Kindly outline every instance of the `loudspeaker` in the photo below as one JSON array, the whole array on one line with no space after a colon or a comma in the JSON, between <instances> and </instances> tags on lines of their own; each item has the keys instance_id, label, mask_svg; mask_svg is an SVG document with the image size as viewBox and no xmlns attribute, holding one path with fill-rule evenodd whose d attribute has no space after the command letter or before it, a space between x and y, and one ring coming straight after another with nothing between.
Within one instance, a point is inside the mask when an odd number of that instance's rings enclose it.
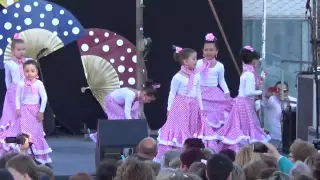
<instances>
[{"instance_id":1,"label":"loudspeaker","mask_svg":"<svg viewBox=\"0 0 320 180\"><path fill-rule=\"evenodd\" d=\"M135 149L141 140L148 137L148 125L146 120L109 120L99 119L98 122L97 143L96 146L96 165L98 166L101 160L105 158L110 158L120 160L123 148L131 148Z\"/></svg>"},{"instance_id":2,"label":"loudspeaker","mask_svg":"<svg viewBox=\"0 0 320 180\"><path fill-rule=\"evenodd\" d=\"M52 109L50 105L48 104L47 104L44 114L44 119L43 124L44 130L47 136L48 134L48 136L52 135L55 131L56 126L55 121L54 114Z\"/></svg>"},{"instance_id":3,"label":"loudspeaker","mask_svg":"<svg viewBox=\"0 0 320 180\"><path fill-rule=\"evenodd\" d=\"M305 141L308 141L308 130L309 126L313 126L315 129L316 125L316 95L315 86L316 88L314 76L315 78L315 75L311 72L302 72L297 75L297 90L298 94L297 115L297 120L296 125L297 131L296 138L298 138Z\"/></svg>"},{"instance_id":4,"label":"loudspeaker","mask_svg":"<svg viewBox=\"0 0 320 180\"><path fill-rule=\"evenodd\" d=\"M289 152L291 144L293 143L296 138L296 112L291 110L291 106L288 110L282 112L283 118L283 122L282 141L282 152L290 154L289 153L291 152Z\"/></svg>"}]
</instances>

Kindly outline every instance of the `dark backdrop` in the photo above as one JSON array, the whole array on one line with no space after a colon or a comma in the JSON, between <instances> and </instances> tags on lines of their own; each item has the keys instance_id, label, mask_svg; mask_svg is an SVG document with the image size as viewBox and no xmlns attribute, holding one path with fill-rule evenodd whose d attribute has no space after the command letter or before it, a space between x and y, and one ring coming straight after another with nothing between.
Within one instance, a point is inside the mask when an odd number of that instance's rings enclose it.
<instances>
[{"instance_id":1,"label":"dark backdrop","mask_svg":"<svg viewBox=\"0 0 320 180\"><path fill-rule=\"evenodd\" d=\"M47 88L49 101L57 120L58 121L69 130L74 133L79 133L81 128L83 128L83 123L85 123L91 128L96 128L97 119L105 117L103 110L90 91L83 94L79 91L81 87L86 87L87 85L84 73L78 48L76 43L73 43L56 52L40 60L46 88ZM84 28L98 28L107 29L122 35L130 41L135 44L135 11L135 1L131 0L50 0L53 2L68 9L80 22ZM4 88L0 88L0 101L3 102L5 90L4 79L4 70L0 70L0 85ZM2 112L2 103L0 108Z\"/></svg>"},{"instance_id":2,"label":"dark backdrop","mask_svg":"<svg viewBox=\"0 0 320 180\"><path fill-rule=\"evenodd\" d=\"M213 32L218 38L220 48L218 58L224 65L226 70L225 77L232 96L236 96L238 91L239 77L224 42L207 0L145 0L144 19L144 30L146 35L151 37L153 41L150 52L147 58L147 62L148 76L161 84L156 102L146 106L145 110L151 129L158 129L164 124L166 117L166 111L170 82L173 76L180 68L179 64L173 61L173 53L172 44L184 47L189 47L198 50L199 58L203 55L201 51L206 33ZM234 55L237 57L242 45L242 0L212 0L216 9ZM239 60L238 64L241 64Z\"/></svg>"}]
</instances>

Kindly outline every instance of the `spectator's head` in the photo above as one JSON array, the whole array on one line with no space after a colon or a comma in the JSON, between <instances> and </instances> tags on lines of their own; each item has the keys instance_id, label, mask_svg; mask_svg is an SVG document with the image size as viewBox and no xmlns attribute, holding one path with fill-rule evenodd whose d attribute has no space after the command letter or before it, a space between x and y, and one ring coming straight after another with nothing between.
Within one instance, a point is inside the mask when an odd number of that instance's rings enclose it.
<instances>
[{"instance_id":1,"label":"spectator's head","mask_svg":"<svg viewBox=\"0 0 320 180\"><path fill-rule=\"evenodd\" d=\"M221 151L218 153L224 154L229 157L232 161L235 161L236 155L235 151L234 151L230 149L226 149Z\"/></svg>"},{"instance_id":2,"label":"spectator's head","mask_svg":"<svg viewBox=\"0 0 320 180\"><path fill-rule=\"evenodd\" d=\"M267 165L263 162L265 161L261 160L259 161L253 161L247 164L243 167L244 173L245 171L246 180L254 180L258 179L260 174L263 169L267 168Z\"/></svg>"},{"instance_id":3,"label":"spectator's head","mask_svg":"<svg viewBox=\"0 0 320 180\"><path fill-rule=\"evenodd\" d=\"M192 173L196 173L200 170L206 168L206 165L204 163L200 162L195 162L191 164L189 168L188 172Z\"/></svg>"},{"instance_id":4,"label":"spectator's head","mask_svg":"<svg viewBox=\"0 0 320 180\"><path fill-rule=\"evenodd\" d=\"M291 179L295 180L315 180L315 179L307 175L303 174L300 174L302 175L298 175L298 176Z\"/></svg>"},{"instance_id":5,"label":"spectator's head","mask_svg":"<svg viewBox=\"0 0 320 180\"><path fill-rule=\"evenodd\" d=\"M183 148L184 146L184 149L195 148L204 149L205 147L205 146L202 140L198 138L189 138L185 140L184 144Z\"/></svg>"},{"instance_id":6,"label":"spectator's head","mask_svg":"<svg viewBox=\"0 0 320 180\"><path fill-rule=\"evenodd\" d=\"M304 162L310 169L312 172L316 169L315 162L316 164L316 158L318 155L314 156L307 157L305 161Z\"/></svg>"},{"instance_id":7,"label":"spectator's head","mask_svg":"<svg viewBox=\"0 0 320 180\"><path fill-rule=\"evenodd\" d=\"M300 161L297 161L294 165L290 171L289 175L292 177L296 177L302 174L309 175L307 176L312 176L312 173L309 167L304 163Z\"/></svg>"},{"instance_id":8,"label":"spectator's head","mask_svg":"<svg viewBox=\"0 0 320 180\"><path fill-rule=\"evenodd\" d=\"M153 161L148 160L150 161L145 161L146 164L151 167L156 177L159 173L161 168L161 164Z\"/></svg>"},{"instance_id":9,"label":"spectator's head","mask_svg":"<svg viewBox=\"0 0 320 180\"><path fill-rule=\"evenodd\" d=\"M19 154L20 153L14 152L6 154L0 158L0 169L4 169L6 167L6 163L13 157Z\"/></svg>"},{"instance_id":10,"label":"spectator's head","mask_svg":"<svg viewBox=\"0 0 320 180\"><path fill-rule=\"evenodd\" d=\"M163 180L168 179L171 175L177 171L177 170L169 168L163 168L165 169L161 169L161 170L157 176L156 175L156 180Z\"/></svg>"},{"instance_id":11,"label":"spectator's head","mask_svg":"<svg viewBox=\"0 0 320 180\"><path fill-rule=\"evenodd\" d=\"M138 144L137 151L138 155L145 159L149 160L153 160L154 158L157 154L157 143L153 138L149 137L144 139Z\"/></svg>"},{"instance_id":12,"label":"spectator's head","mask_svg":"<svg viewBox=\"0 0 320 180\"><path fill-rule=\"evenodd\" d=\"M318 154L316 149L315 149L314 145L308 142L297 139L297 140L293 141L295 142L290 146L290 150L289 159L293 162L300 161L304 162L307 157L316 155Z\"/></svg>"},{"instance_id":13,"label":"spectator's head","mask_svg":"<svg viewBox=\"0 0 320 180\"><path fill-rule=\"evenodd\" d=\"M260 179L269 179L271 176L272 178L272 176L277 170L277 168L266 168L262 170L259 176Z\"/></svg>"},{"instance_id":14,"label":"spectator's head","mask_svg":"<svg viewBox=\"0 0 320 180\"><path fill-rule=\"evenodd\" d=\"M96 180L112 180L116 175L117 168L116 163L117 162L103 161L102 161L98 167L96 171Z\"/></svg>"},{"instance_id":15,"label":"spectator's head","mask_svg":"<svg viewBox=\"0 0 320 180\"><path fill-rule=\"evenodd\" d=\"M181 161L179 156L178 158L176 158L169 163L169 168L176 169L180 168L181 164Z\"/></svg>"},{"instance_id":16,"label":"spectator's head","mask_svg":"<svg viewBox=\"0 0 320 180\"><path fill-rule=\"evenodd\" d=\"M37 170L37 166L31 157L24 155L16 155L9 160L6 165L6 169L13 175L14 179L29 180L39 180L39 178Z\"/></svg>"},{"instance_id":17,"label":"spectator's head","mask_svg":"<svg viewBox=\"0 0 320 180\"><path fill-rule=\"evenodd\" d=\"M270 180L292 180L291 177L286 174L279 171L275 172L269 179Z\"/></svg>"},{"instance_id":18,"label":"spectator's head","mask_svg":"<svg viewBox=\"0 0 320 180\"><path fill-rule=\"evenodd\" d=\"M261 154L261 157L263 161L264 161L268 168L277 168L277 164L275 159L273 158L275 157L266 156L268 155Z\"/></svg>"},{"instance_id":19,"label":"spectator's head","mask_svg":"<svg viewBox=\"0 0 320 180\"><path fill-rule=\"evenodd\" d=\"M246 180L245 174L243 170L239 165L233 164L233 169L230 176L230 180Z\"/></svg>"},{"instance_id":20,"label":"spectator's head","mask_svg":"<svg viewBox=\"0 0 320 180\"><path fill-rule=\"evenodd\" d=\"M135 158L129 157L129 158L125 160L123 164L117 169L117 176L116 174L117 180L153 180L155 176L151 167L150 167L145 163Z\"/></svg>"},{"instance_id":21,"label":"spectator's head","mask_svg":"<svg viewBox=\"0 0 320 180\"><path fill-rule=\"evenodd\" d=\"M89 174L81 172L82 173L78 173L70 177L69 180L93 180L92 176L89 175Z\"/></svg>"},{"instance_id":22,"label":"spectator's head","mask_svg":"<svg viewBox=\"0 0 320 180\"><path fill-rule=\"evenodd\" d=\"M281 91L283 90L284 93L284 97L287 97L289 93L289 91L288 87L289 87L287 82L284 82L282 85L281 81L278 81L275 85L276 88L280 90L279 93L276 94L279 96L281 96Z\"/></svg>"},{"instance_id":23,"label":"spectator's head","mask_svg":"<svg viewBox=\"0 0 320 180\"><path fill-rule=\"evenodd\" d=\"M179 150L171 150L166 152L165 151L163 158L163 167L169 167L169 163L175 159L179 157L180 157L181 151Z\"/></svg>"},{"instance_id":24,"label":"spectator's head","mask_svg":"<svg viewBox=\"0 0 320 180\"><path fill-rule=\"evenodd\" d=\"M215 153L210 149L209 148L205 148L203 149L202 150L202 151L204 155L204 159L207 160Z\"/></svg>"},{"instance_id":25,"label":"spectator's head","mask_svg":"<svg viewBox=\"0 0 320 180\"><path fill-rule=\"evenodd\" d=\"M196 175L192 174L189 174L181 172L176 172L172 173L163 175L161 173L161 179L157 177L157 180L201 180L201 178Z\"/></svg>"},{"instance_id":26,"label":"spectator's head","mask_svg":"<svg viewBox=\"0 0 320 180\"><path fill-rule=\"evenodd\" d=\"M217 154L214 154L207 162L207 166L206 173L208 180L227 180L231 173L233 169L233 164L229 157L223 154L219 154L221 153Z\"/></svg>"},{"instance_id":27,"label":"spectator's head","mask_svg":"<svg viewBox=\"0 0 320 180\"><path fill-rule=\"evenodd\" d=\"M43 173L48 176L50 180L54 180L54 176L55 176L52 170L52 169L45 165L39 165L37 170L39 171L37 172Z\"/></svg>"},{"instance_id":28,"label":"spectator's head","mask_svg":"<svg viewBox=\"0 0 320 180\"><path fill-rule=\"evenodd\" d=\"M180 156L181 165L180 167L181 171L185 171L184 172L188 171L188 170L192 163L197 162L201 162L202 159L204 159L204 155L200 149L198 148L192 148L185 150Z\"/></svg>"},{"instance_id":29,"label":"spectator's head","mask_svg":"<svg viewBox=\"0 0 320 180\"><path fill-rule=\"evenodd\" d=\"M316 155L313 164L314 162L314 169L312 170L313 172L313 177L316 179L320 179L320 154L319 154L317 155Z\"/></svg>"},{"instance_id":30,"label":"spectator's head","mask_svg":"<svg viewBox=\"0 0 320 180\"><path fill-rule=\"evenodd\" d=\"M200 169L197 173L199 177L203 180L208 180L207 177L206 172L206 168L201 168L203 169Z\"/></svg>"},{"instance_id":31,"label":"spectator's head","mask_svg":"<svg viewBox=\"0 0 320 180\"><path fill-rule=\"evenodd\" d=\"M4 169L0 169L0 179L3 180L14 180L14 178L12 174L8 171Z\"/></svg>"},{"instance_id":32,"label":"spectator's head","mask_svg":"<svg viewBox=\"0 0 320 180\"><path fill-rule=\"evenodd\" d=\"M244 148L243 146L240 150L236 155L235 159L235 163L241 166L242 167L250 162L254 161L258 161L261 160L261 155L258 153L254 153L253 151L253 147L251 146L245 146Z\"/></svg>"}]
</instances>

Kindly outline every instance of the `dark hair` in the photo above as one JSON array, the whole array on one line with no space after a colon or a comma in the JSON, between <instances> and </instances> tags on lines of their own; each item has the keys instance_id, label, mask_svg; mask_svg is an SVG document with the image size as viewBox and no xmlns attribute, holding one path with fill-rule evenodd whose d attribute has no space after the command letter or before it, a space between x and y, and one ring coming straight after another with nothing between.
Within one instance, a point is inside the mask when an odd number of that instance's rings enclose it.
<instances>
[{"instance_id":1,"label":"dark hair","mask_svg":"<svg viewBox=\"0 0 320 180\"><path fill-rule=\"evenodd\" d=\"M173 56L175 61L179 62L182 66L184 60L189 58L191 55L192 54L197 52L193 49L189 48L185 48L183 49L178 53L174 52L174 55Z\"/></svg>"},{"instance_id":2,"label":"dark hair","mask_svg":"<svg viewBox=\"0 0 320 180\"><path fill-rule=\"evenodd\" d=\"M201 149L205 148L205 146L202 140L198 138L189 138L184 141L184 146L187 148L197 148Z\"/></svg>"},{"instance_id":3,"label":"dark hair","mask_svg":"<svg viewBox=\"0 0 320 180\"><path fill-rule=\"evenodd\" d=\"M263 169L260 173L259 178L262 179L269 179L274 173L275 172L277 171L277 168L267 168Z\"/></svg>"},{"instance_id":4,"label":"dark hair","mask_svg":"<svg viewBox=\"0 0 320 180\"><path fill-rule=\"evenodd\" d=\"M33 60L28 60L23 63L23 68L24 68L28 65L34 65L38 71L38 68L39 70L37 61Z\"/></svg>"},{"instance_id":5,"label":"dark hair","mask_svg":"<svg viewBox=\"0 0 320 180\"><path fill-rule=\"evenodd\" d=\"M6 168L12 168L19 172L19 173L24 174L28 174L31 179L35 180L39 180L39 175L37 171L37 166L35 163L32 158L26 155L16 155L7 162Z\"/></svg>"},{"instance_id":6,"label":"dark hair","mask_svg":"<svg viewBox=\"0 0 320 180\"><path fill-rule=\"evenodd\" d=\"M188 169L190 167L192 163L197 162L201 162L202 159L205 159L204 155L200 149L198 148L192 148L185 150L180 156L180 158L181 164L185 165Z\"/></svg>"},{"instance_id":7,"label":"dark hair","mask_svg":"<svg viewBox=\"0 0 320 180\"><path fill-rule=\"evenodd\" d=\"M283 83L280 82L282 81L278 81L277 83L276 81L275 87ZM288 87L287 88L289 87L288 83L284 81L283 84L284 84Z\"/></svg>"},{"instance_id":8,"label":"dark hair","mask_svg":"<svg viewBox=\"0 0 320 180\"><path fill-rule=\"evenodd\" d=\"M24 42L24 40L22 39L17 39L11 38L11 49L14 49L15 48L17 44L23 44Z\"/></svg>"},{"instance_id":9,"label":"dark hair","mask_svg":"<svg viewBox=\"0 0 320 180\"><path fill-rule=\"evenodd\" d=\"M218 39L215 37L213 41L211 41L205 40L204 45L207 44L214 44L217 50L218 49L219 49L218 43Z\"/></svg>"},{"instance_id":10,"label":"dark hair","mask_svg":"<svg viewBox=\"0 0 320 180\"><path fill-rule=\"evenodd\" d=\"M260 54L256 51L255 50L253 51L243 48L241 51L239 57L240 55L240 59L244 62L242 63L249 64L255 59L260 59Z\"/></svg>"},{"instance_id":11,"label":"dark hair","mask_svg":"<svg viewBox=\"0 0 320 180\"><path fill-rule=\"evenodd\" d=\"M153 87L153 85L156 83L152 82L154 81L150 79L148 80L144 83L142 91L143 91L145 92L147 96L154 96L156 94L157 90L158 89Z\"/></svg>"},{"instance_id":12,"label":"dark hair","mask_svg":"<svg viewBox=\"0 0 320 180\"><path fill-rule=\"evenodd\" d=\"M211 155L213 156L207 161L207 167L206 171L207 173L208 179L213 180L226 180L230 175L233 169L233 164L230 158L223 154L218 153L218 154Z\"/></svg>"},{"instance_id":13,"label":"dark hair","mask_svg":"<svg viewBox=\"0 0 320 180\"><path fill-rule=\"evenodd\" d=\"M78 173L70 177L69 180L93 180L92 176L87 173L79 172L81 173Z\"/></svg>"},{"instance_id":14,"label":"dark hair","mask_svg":"<svg viewBox=\"0 0 320 180\"><path fill-rule=\"evenodd\" d=\"M230 149L226 149L219 152L219 153L223 154L227 156L234 162L235 160L236 155L235 151L234 151Z\"/></svg>"}]
</instances>

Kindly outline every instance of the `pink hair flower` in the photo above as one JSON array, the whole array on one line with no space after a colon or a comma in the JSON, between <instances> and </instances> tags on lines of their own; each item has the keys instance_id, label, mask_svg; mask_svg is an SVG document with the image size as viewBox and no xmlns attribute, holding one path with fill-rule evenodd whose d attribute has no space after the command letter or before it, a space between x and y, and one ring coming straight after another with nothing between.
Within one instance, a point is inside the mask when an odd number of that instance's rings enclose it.
<instances>
[{"instance_id":1,"label":"pink hair flower","mask_svg":"<svg viewBox=\"0 0 320 180\"><path fill-rule=\"evenodd\" d=\"M175 47L175 52L178 53L182 50L184 50L180 47Z\"/></svg>"},{"instance_id":2,"label":"pink hair flower","mask_svg":"<svg viewBox=\"0 0 320 180\"><path fill-rule=\"evenodd\" d=\"M161 84L158 84L156 83L151 86L155 89L156 89L160 88Z\"/></svg>"},{"instance_id":3,"label":"pink hair flower","mask_svg":"<svg viewBox=\"0 0 320 180\"><path fill-rule=\"evenodd\" d=\"M250 46L248 45L243 48L246 49L252 52L255 50Z\"/></svg>"},{"instance_id":4,"label":"pink hair flower","mask_svg":"<svg viewBox=\"0 0 320 180\"><path fill-rule=\"evenodd\" d=\"M13 39L17 39L15 40L21 39L21 35L18 33L14 34L14 35Z\"/></svg>"},{"instance_id":5,"label":"pink hair flower","mask_svg":"<svg viewBox=\"0 0 320 180\"><path fill-rule=\"evenodd\" d=\"M205 36L205 40L208 41L214 41L215 40L215 36L211 33L209 33Z\"/></svg>"}]
</instances>

